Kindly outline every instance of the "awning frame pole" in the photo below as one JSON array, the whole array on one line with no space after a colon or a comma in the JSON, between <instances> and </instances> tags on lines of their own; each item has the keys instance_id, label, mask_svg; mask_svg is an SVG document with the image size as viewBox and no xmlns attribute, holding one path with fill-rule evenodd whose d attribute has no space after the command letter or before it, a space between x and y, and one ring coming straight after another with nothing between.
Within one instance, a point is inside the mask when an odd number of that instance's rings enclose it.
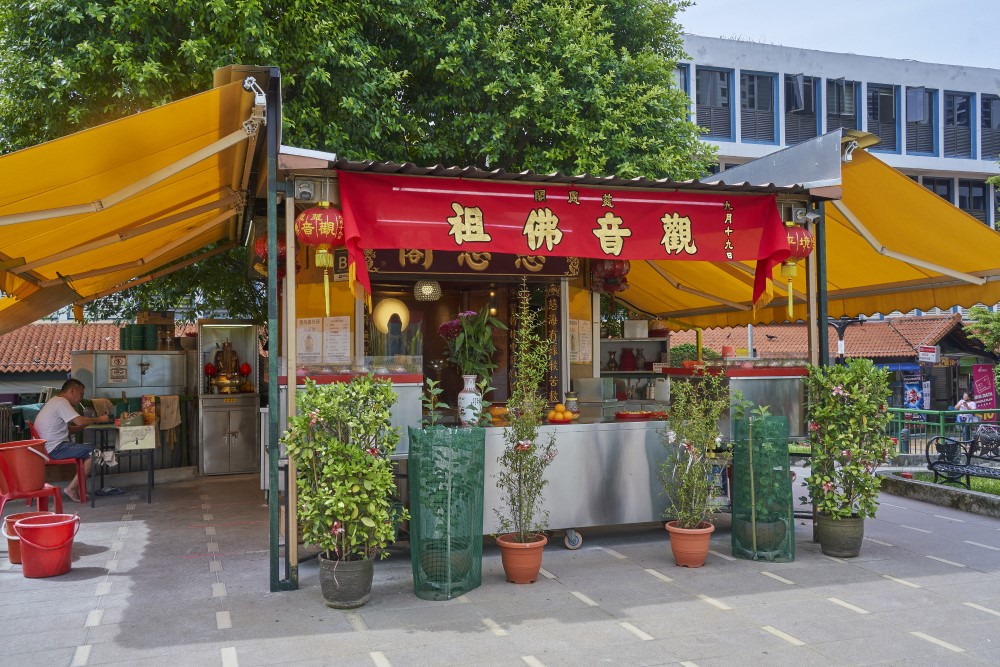
<instances>
[{"instance_id":1,"label":"awning frame pole","mask_svg":"<svg viewBox=\"0 0 1000 667\"><path fill-rule=\"evenodd\" d=\"M10 225L102 211L122 202L143 191L184 171L192 166L249 138L248 125L254 125L255 129L257 124L247 122L241 128L197 151L101 199L89 203L0 216L0 227Z\"/></svg>"},{"instance_id":2,"label":"awning frame pole","mask_svg":"<svg viewBox=\"0 0 1000 667\"><path fill-rule=\"evenodd\" d=\"M910 265L934 271L976 285L982 285L986 282L985 278L958 271L892 250L883 245L863 224L843 202L838 200L831 200L831 204L836 208L873 249L881 255L901 261Z\"/></svg>"},{"instance_id":3,"label":"awning frame pole","mask_svg":"<svg viewBox=\"0 0 1000 667\"><path fill-rule=\"evenodd\" d=\"M242 198L238 195L232 194L222 199L205 204L192 209L180 212L150 223L123 231L119 231L53 255L42 257L9 269L10 272L20 274L74 256L147 234L198 215L236 203Z\"/></svg>"}]
</instances>

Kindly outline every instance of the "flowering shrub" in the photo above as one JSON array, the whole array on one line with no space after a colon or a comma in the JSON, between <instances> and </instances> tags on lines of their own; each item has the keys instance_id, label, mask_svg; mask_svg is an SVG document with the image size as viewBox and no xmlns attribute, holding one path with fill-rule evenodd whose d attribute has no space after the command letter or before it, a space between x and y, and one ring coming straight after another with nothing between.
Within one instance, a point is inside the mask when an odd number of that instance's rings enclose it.
<instances>
[{"instance_id":1,"label":"flowering shrub","mask_svg":"<svg viewBox=\"0 0 1000 667\"><path fill-rule=\"evenodd\" d=\"M512 383L510 397L507 403L509 425L503 430L506 446L498 461L501 471L495 476L500 498L500 507L495 509L500 534L512 533L514 541L523 543L535 541L533 536L546 528L548 513L543 508L544 472L557 453L554 434L550 435L547 443L539 442L538 431L549 405L540 390L549 364L548 348L539 331L538 313L531 309L529 295L526 285L522 284L519 296L513 345L515 355L511 370Z\"/></svg>"},{"instance_id":2,"label":"flowering shrub","mask_svg":"<svg viewBox=\"0 0 1000 667\"><path fill-rule=\"evenodd\" d=\"M669 427L661 433L661 441L668 451L667 460L662 464L660 473L668 498L668 507L663 516L677 521L678 528L695 528L704 523L712 523L715 505L712 501L718 467L724 467L728 461L728 454L723 451L719 422L725 415L729 406L729 394L721 375L702 373L691 381L677 381L672 383Z\"/></svg>"},{"instance_id":3,"label":"flowering shrub","mask_svg":"<svg viewBox=\"0 0 1000 667\"><path fill-rule=\"evenodd\" d=\"M893 455L893 444L886 430L890 419L887 402L891 393L888 371L876 367L869 359L848 359L846 365L822 367L811 366L806 381L808 412L808 430L812 451L811 474L806 481L812 501L820 512L833 518L858 517L874 517L881 483L874 472Z\"/></svg>"},{"instance_id":4,"label":"flowering shrub","mask_svg":"<svg viewBox=\"0 0 1000 667\"><path fill-rule=\"evenodd\" d=\"M385 549L394 540L395 524L408 518L405 510L394 510L391 504L397 493L390 456L394 453L399 435L390 425L390 408L397 398L390 381L367 375L356 377L349 382L318 385L311 379L306 379L306 388L296 395L297 415L289 417L289 428L281 439L297 466L298 518L303 527L303 541L320 547L327 558L338 560L359 560L387 555Z\"/></svg>"},{"instance_id":5,"label":"flowering shrub","mask_svg":"<svg viewBox=\"0 0 1000 667\"><path fill-rule=\"evenodd\" d=\"M448 361L457 367L461 375L475 375L486 379L497 366L492 359L496 349L493 339L494 328L506 330L506 326L490 314L488 308L484 307L480 312L472 311L462 311L456 319L445 322L439 326L438 332L445 342L448 350L447 357Z\"/></svg>"}]
</instances>

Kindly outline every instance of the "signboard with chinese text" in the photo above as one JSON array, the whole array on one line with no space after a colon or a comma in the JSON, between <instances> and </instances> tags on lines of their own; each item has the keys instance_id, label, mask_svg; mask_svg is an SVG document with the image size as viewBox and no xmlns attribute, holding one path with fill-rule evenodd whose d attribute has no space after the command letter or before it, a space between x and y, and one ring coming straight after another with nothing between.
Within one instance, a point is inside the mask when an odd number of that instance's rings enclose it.
<instances>
[{"instance_id":1,"label":"signboard with chinese text","mask_svg":"<svg viewBox=\"0 0 1000 667\"><path fill-rule=\"evenodd\" d=\"M704 261L761 260L754 285L754 300L762 294L771 269L789 255L787 236L773 195L745 195L627 189L418 177L340 171L338 175L348 248L360 283L370 292L370 283L362 250L397 249L404 246L439 251L536 256L642 260L699 260Z\"/></svg>"},{"instance_id":2,"label":"signboard with chinese text","mask_svg":"<svg viewBox=\"0 0 1000 667\"><path fill-rule=\"evenodd\" d=\"M486 273L492 276L519 276L576 277L580 270L580 260L573 257L519 256L488 252L453 252L411 248L400 248L393 250L365 250L365 256L369 273L384 276L410 276L426 274L441 276L473 276L477 278Z\"/></svg>"}]
</instances>

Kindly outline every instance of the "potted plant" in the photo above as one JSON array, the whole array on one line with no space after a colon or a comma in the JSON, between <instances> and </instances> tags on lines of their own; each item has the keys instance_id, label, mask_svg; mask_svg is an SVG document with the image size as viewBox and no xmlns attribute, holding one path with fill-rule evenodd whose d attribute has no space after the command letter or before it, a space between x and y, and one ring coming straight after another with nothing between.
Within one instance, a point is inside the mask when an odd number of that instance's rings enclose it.
<instances>
[{"instance_id":1,"label":"potted plant","mask_svg":"<svg viewBox=\"0 0 1000 667\"><path fill-rule=\"evenodd\" d=\"M661 477L669 500L664 516L671 519L665 526L670 535L671 548L677 565L688 567L703 566L709 548L710 536L714 529L714 512L718 506L717 498L721 493L721 479L728 461L728 453L724 450L719 422L726 415L729 405L729 393L720 374L697 372L692 380L675 382L671 392L670 424L661 434L661 441L668 450L668 455L661 467Z\"/></svg>"},{"instance_id":2,"label":"potted plant","mask_svg":"<svg viewBox=\"0 0 1000 667\"><path fill-rule=\"evenodd\" d=\"M496 318L491 315L488 308L484 307L479 311L461 311L456 318L440 325L438 332L444 340L447 348L447 360L457 368L463 379L463 387L458 396L457 403L459 420L462 425L470 425L478 423L482 408L481 395L477 387L477 377L488 381L493 370L497 367L493 360L496 348L493 338L494 329L506 330L506 326Z\"/></svg>"},{"instance_id":3,"label":"potted plant","mask_svg":"<svg viewBox=\"0 0 1000 667\"><path fill-rule=\"evenodd\" d=\"M538 313L530 307L530 295L523 281L518 297L513 343L514 358L511 368L511 390L508 402L508 424L504 429L505 448L498 460L500 469L495 477L500 499L496 512L499 528L497 539L507 580L516 583L531 583L537 579L547 538L543 532L546 527L548 514L543 508L544 472L556 454L554 433L542 440L539 436L539 428L547 411L548 404L541 390L549 362L548 347L540 334Z\"/></svg>"},{"instance_id":4,"label":"potted plant","mask_svg":"<svg viewBox=\"0 0 1000 667\"><path fill-rule=\"evenodd\" d=\"M847 359L846 365L810 366L806 382L809 436L812 450L811 473L806 481L817 515L817 532L823 554L839 557L858 556L863 536L864 518L875 516L880 483L875 470L890 459L893 447L887 428L890 419L887 402L891 392L888 371L878 368L869 359Z\"/></svg>"},{"instance_id":5,"label":"potted plant","mask_svg":"<svg viewBox=\"0 0 1000 667\"><path fill-rule=\"evenodd\" d=\"M732 405L734 474L732 482L732 542L734 555L755 560L792 560L794 556L794 539L791 479L788 462L788 419L782 416L771 415L769 406L755 406L737 391Z\"/></svg>"},{"instance_id":6,"label":"potted plant","mask_svg":"<svg viewBox=\"0 0 1000 667\"><path fill-rule=\"evenodd\" d=\"M289 417L289 427L281 440L297 467L298 519L303 528L303 540L320 548L320 581L327 606L343 609L361 606L369 600L374 571L373 560L387 555L386 548L395 539L395 526L408 518L407 512L392 505L397 493L390 456L394 453L399 436L390 423L390 408L397 398L390 381L363 374L348 382L319 385L310 379L296 397L297 415Z\"/></svg>"}]
</instances>

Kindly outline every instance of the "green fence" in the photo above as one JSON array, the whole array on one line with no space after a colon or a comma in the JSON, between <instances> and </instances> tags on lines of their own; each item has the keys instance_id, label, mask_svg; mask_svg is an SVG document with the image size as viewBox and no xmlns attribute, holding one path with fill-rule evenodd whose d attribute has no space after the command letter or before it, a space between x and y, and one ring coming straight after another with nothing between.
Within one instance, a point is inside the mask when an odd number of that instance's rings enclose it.
<instances>
[{"instance_id":1,"label":"green fence","mask_svg":"<svg viewBox=\"0 0 1000 667\"><path fill-rule=\"evenodd\" d=\"M924 455L930 440L941 435L963 439L971 439L977 424L958 420L971 418L980 422L992 422L996 420L997 409L964 411L950 410L946 411L918 410L903 408L889 408L892 418L889 427L889 435L898 439L898 453Z\"/></svg>"}]
</instances>

